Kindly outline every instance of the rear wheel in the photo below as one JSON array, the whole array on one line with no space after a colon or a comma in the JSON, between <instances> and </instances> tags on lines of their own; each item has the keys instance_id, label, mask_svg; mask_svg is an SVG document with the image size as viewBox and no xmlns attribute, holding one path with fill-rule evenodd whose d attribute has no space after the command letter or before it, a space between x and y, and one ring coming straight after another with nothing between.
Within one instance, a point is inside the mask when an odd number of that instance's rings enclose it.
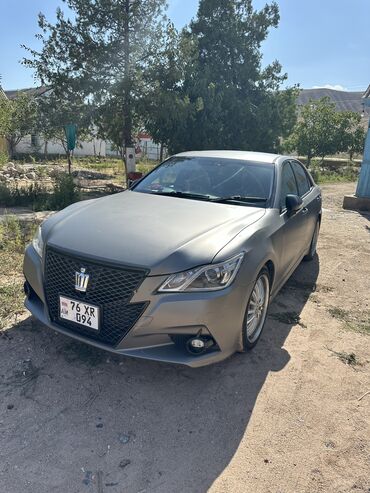
<instances>
[{"instance_id":1,"label":"rear wheel","mask_svg":"<svg viewBox=\"0 0 370 493\"><path fill-rule=\"evenodd\" d=\"M270 292L270 278L268 269L265 266L258 275L248 302L243 325L243 339L244 349L247 350L252 349L257 343L262 333L265 323L269 304Z\"/></svg>"},{"instance_id":2,"label":"rear wheel","mask_svg":"<svg viewBox=\"0 0 370 493\"><path fill-rule=\"evenodd\" d=\"M319 235L320 227L320 221L318 220L316 224L312 239L311 241L309 253L304 257L305 262L306 261L311 261L315 257L317 248L317 244Z\"/></svg>"}]
</instances>

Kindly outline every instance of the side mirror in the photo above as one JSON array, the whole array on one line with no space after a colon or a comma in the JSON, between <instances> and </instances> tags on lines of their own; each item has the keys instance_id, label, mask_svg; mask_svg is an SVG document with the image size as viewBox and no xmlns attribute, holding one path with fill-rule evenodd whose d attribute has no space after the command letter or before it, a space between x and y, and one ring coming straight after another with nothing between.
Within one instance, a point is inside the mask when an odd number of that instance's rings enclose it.
<instances>
[{"instance_id":1,"label":"side mirror","mask_svg":"<svg viewBox=\"0 0 370 493\"><path fill-rule=\"evenodd\" d=\"M303 204L303 202L301 198L297 195L293 194L288 194L286 197L286 207L288 211L289 212L294 213L300 210Z\"/></svg>"}]
</instances>

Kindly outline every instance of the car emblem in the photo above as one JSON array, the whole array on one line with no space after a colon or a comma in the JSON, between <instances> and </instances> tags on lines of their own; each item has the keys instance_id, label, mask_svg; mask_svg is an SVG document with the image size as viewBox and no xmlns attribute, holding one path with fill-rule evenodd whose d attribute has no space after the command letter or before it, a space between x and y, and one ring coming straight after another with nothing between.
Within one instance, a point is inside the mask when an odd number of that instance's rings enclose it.
<instances>
[{"instance_id":1,"label":"car emblem","mask_svg":"<svg viewBox=\"0 0 370 493\"><path fill-rule=\"evenodd\" d=\"M81 267L80 272L75 272L75 290L79 291L80 292L86 292L89 281L89 274L86 274L86 269Z\"/></svg>"}]
</instances>

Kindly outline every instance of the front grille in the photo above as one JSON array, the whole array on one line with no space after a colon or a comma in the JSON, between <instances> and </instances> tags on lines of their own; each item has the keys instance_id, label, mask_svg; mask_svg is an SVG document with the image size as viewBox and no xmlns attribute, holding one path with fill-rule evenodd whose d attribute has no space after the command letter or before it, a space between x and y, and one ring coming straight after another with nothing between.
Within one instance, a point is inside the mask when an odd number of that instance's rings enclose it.
<instances>
[{"instance_id":1,"label":"front grille","mask_svg":"<svg viewBox=\"0 0 370 493\"><path fill-rule=\"evenodd\" d=\"M147 303L129 303L135 292L143 281L147 274L145 270L122 268L95 262L65 254L47 247L45 263L45 292L51 320L55 323L72 332L111 346L116 346L135 324L147 306ZM101 314L99 333L88 328L59 318L59 299L60 295L84 302L99 306ZM75 291L75 273L80 271L83 266L90 277L86 294Z\"/></svg>"}]
</instances>

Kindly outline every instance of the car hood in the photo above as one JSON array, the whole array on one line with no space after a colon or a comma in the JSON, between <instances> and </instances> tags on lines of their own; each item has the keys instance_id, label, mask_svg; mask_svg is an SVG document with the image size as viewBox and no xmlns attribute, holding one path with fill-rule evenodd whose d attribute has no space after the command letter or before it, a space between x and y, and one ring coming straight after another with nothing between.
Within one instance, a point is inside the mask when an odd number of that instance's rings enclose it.
<instances>
[{"instance_id":1,"label":"car hood","mask_svg":"<svg viewBox=\"0 0 370 493\"><path fill-rule=\"evenodd\" d=\"M212 262L216 254L242 230L258 220L266 213L262 208L228 205L127 191L122 193L100 199L77 203L52 216L43 226L44 241L51 246L84 257L95 258L134 267L143 267L150 270L152 276L177 272Z\"/></svg>"}]
</instances>

